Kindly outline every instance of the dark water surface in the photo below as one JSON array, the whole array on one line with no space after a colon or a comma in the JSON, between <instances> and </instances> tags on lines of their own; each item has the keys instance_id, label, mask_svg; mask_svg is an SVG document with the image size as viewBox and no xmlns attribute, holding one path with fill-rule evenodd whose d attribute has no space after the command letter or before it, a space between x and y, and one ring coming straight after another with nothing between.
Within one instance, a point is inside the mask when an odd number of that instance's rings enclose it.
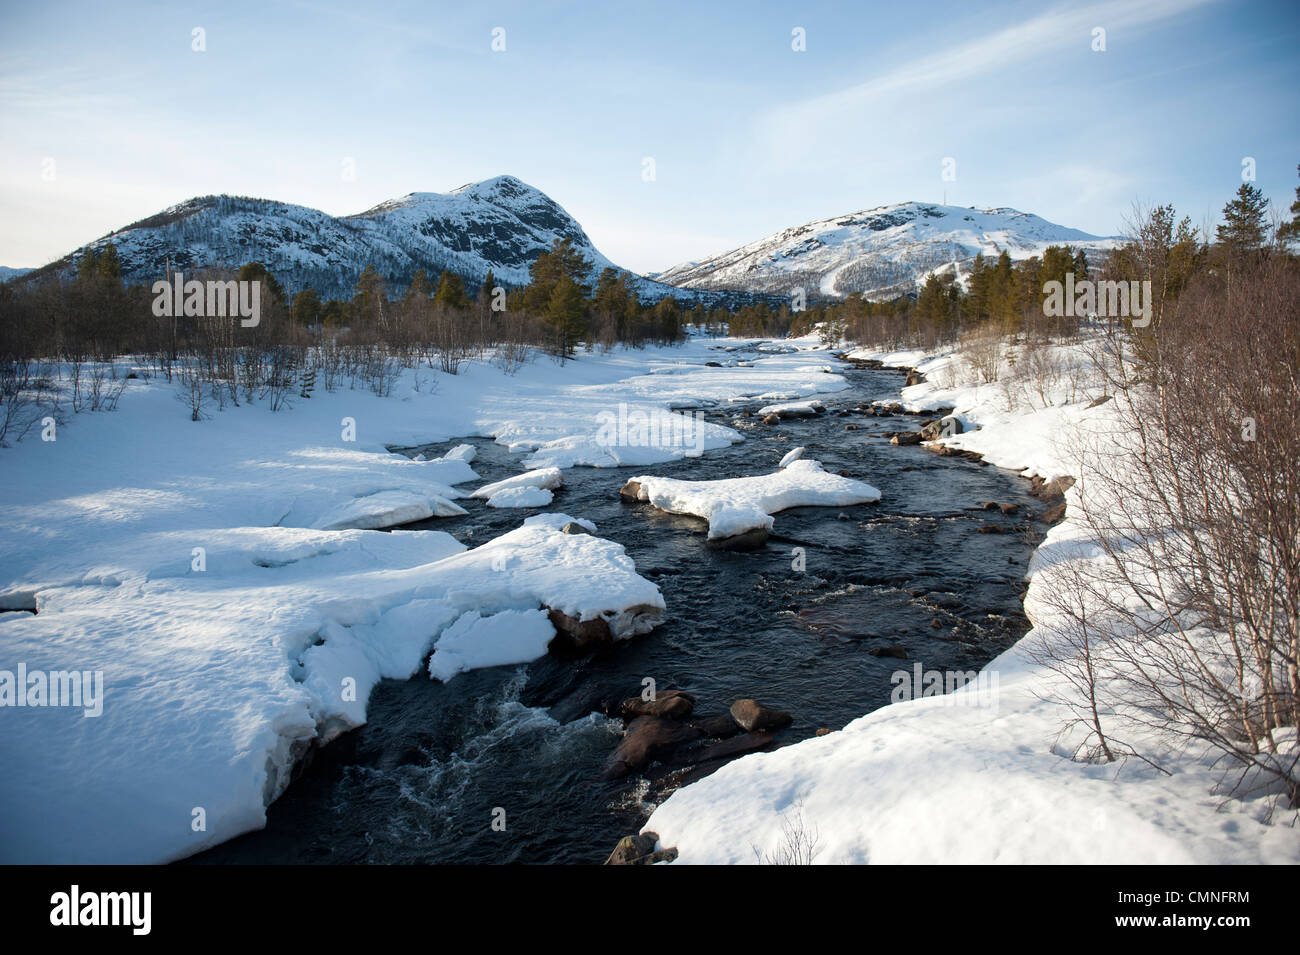
<instances>
[{"instance_id":1,"label":"dark water surface","mask_svg":"<svg viewBox=\"0 0 1300 955\"><path fill-rule=\"evenodd\" d=\"M532 664L469 672L444 685L419 674L408 681L382 681L370 698L367 724L322 749L268 812L268 826L188 860L201 863L590 863L603 861L619 836L636 831L686 771L657 766L625 780L602 780L602 766L619 739L620 722L592 713L639 692L644 677L694 693L697 717L723 713L735 698L751 697L794 714L794 723L777 738L784 744L837 728L889 702L891 673L920 663L928 670L976 670L1029 629L1021 608L1025 564L1043 529L1032 519L1042 508L1015 475L977 462L889 444L879 431L916 429L916 418L837 417L833 412L875 399L894 399L903 381L898 372L850 369L850 390L822 397L831 414L767 427L731 408L708 417L741 429L747 440L697 459L631 469L570 468L550 510L593 520L600 535L623 543L641 574L659 584L667 604L666 621L653 632L576 661L547 657ZM706 547L704 521L619 502L618 489L637 472L703 480L769 473L788 449L802 445L830 471L842 469L882 489L879 504L842 508L799 508L778 513L772 539L758 552L734 553ZM410 525L448 531L473 547L515 527L533 511L488 508L480 501L462 501L470 515ZM486 439L470 439L479 451L473 466L489 482L521 471L523 459ZM988 500L1019 505L1015 516L978 509ZM901 645L907 659L872 656L872 649ZM794 547L805 548L806 572L792 570ZM457 441L402 452L442 454ZM491 826L497 808L505 810L505 832ZM1006 534L978 533L981 524L997 524Z\"/></svg>"}]
</instances>

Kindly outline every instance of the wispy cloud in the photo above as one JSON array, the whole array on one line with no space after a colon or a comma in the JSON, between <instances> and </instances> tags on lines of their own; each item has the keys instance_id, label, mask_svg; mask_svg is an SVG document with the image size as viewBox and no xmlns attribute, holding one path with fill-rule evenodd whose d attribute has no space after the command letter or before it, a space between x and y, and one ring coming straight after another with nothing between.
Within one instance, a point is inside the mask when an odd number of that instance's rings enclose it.
<instances>
[{"instance_id":1,"label":"wispy cloud","mask_svg":"<svg viewBox=\"0 0 1300 955\"><path fill-rule=\"evenodd\" d=\"M776 114L801 115L850 111L862 104L906 91L935 90L981 76L997 73L1015 64L1046 55L1072 45L1088 44L1094 27L1104 28L1108 35L1143 28L1219 1L1217 0L1148 0L1139 4L1128 0L1110 0L1083 8L1058 8L1021 23L912 60L864 82L777 108Z\"/></svg>"}]
</instances>

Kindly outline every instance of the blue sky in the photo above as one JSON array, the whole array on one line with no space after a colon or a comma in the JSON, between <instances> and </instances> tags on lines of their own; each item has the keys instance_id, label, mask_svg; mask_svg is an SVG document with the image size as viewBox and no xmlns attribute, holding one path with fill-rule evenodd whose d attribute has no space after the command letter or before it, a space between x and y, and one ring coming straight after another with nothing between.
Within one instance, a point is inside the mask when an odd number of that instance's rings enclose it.
<instances>
[{"instance_id":1,"label":"blue sky","mask_svg":"<svg viewBox=\"0 0 1300 955\"><path fill-rule=\"evenodd\" d=\"M444 191L507 172L547 192L579 219L597 246L616 263L645 273L730 248L805 221L909 199L1018 208L1097 235L1117 233L1134 202L1171 202L1197 224L1210 223L1240 182L1243 157L1255 159L1257 182L1281 212L1294 200L1300 151L1300 3L1173 0L986 4L970 3L387 3L286 2L18 4L4 0L0 64L0 265L33 266L192 195L224 192L273 198L345 215L412 191ZM493 28L505 28L505 52L491 50ZM1105 28L1106 51L1093 51L1093 28ZM805 30L806 51L791 49L795 27ZM943 159L955 159L955 181L942 179ZM194 28L204 30L205 52L192 50ZM644 158L654 158L655 180L642 179Z\"/></svg>"}]
</instances>

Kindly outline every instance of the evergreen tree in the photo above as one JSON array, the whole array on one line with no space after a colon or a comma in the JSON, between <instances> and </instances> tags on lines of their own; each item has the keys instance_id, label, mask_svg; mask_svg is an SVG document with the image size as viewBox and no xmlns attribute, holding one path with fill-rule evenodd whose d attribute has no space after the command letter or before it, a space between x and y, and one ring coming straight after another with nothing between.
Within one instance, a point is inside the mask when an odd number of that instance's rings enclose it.
<instances>
[{"instance_id":1,"label":"evergreen tree","mask_svg":"<svg viewBox=\"0 0 1300 955\"><path fill-rule=\"evenodd\" d=\"M252 262L242 266L237 275L238 281L256 281L261 282L263 301L283 302L285 298L284 290L280 284L263 264L259 262Z\"/></svg>"},{"instance_id":2,"label":"evergreen tree","mask_svg":"<svg viewBox=\"0 0 1300 955\"><path fill-rule=\"evenodd\" d=\"M110 242L105 245L98 259L96 271L100 278L121 283L121 271L118 253L114 244Z\"/></svg>"},{"instance_id":3,"label":"evergreen tree","mask_svg":"<svg viewBox=\"0 0 1300 955\"><path fill-rule=\"evenodd\" d=\"M88 250L77 263L77 276L79 281L84 282L89 282L94 280L99 274L98 261L98 255L92 250Z\"/></svg>"},{"instance_id":4,"label":"evergreen tree","mask_svg":"<svg viewBox=\"0 0 1300 955\"><path fill-rule=\"evenodd\" d=\"M1262 249L1265 237L1265 216L1269 200L1263 196L1262 190L1243 181L1234 198L1226 204L1223 211L1224 223L1218 226L1216 232L1217 238L1231 256L1235 257Z\"/></svg>"},{"instance_id":5,"label":"evergreen tree","mask_svg":"<svg viewBox=\"0 0 1300 955\"><path fill-rule=\"evenodd\" d=\"M589 263L573 248L571 239L555 239L550 250L538 256L530 269L530 283L523 291L521 299L523 307L540 315L546 312L552 294L561 278L566 277L578 285L580 296L587 293L581 282L589 271Z\"/></svg>"},{"instance_id":6,"label":"evergreen tree","mask_svg":"<svg viewBox=\"0 0 1300 955\"><path fill-rule=\"evenodd\" d=\"M443 271L440 277L437 290L433 299L438 305L456 310L464 309L466 303L466 295L462 279L458 274L448 271Z\"/></svg>"},{"instance_id":7,"label":"evergreen tree","mask_svg":"<svg viewBox=\"0 0 1300 955\"><path fill-rule=\"evenodd\" d=\"M368 265L360 275L354 289L354 294L351 304L351 313L359 323L368 324L381 328L385 327L386 323L385 313L387 301L386 283L384 278L373 265Z\"/></svg>"},{"instance_id":8,"label":"evergreen tree","mask_svg":"<svg viewBox=\"0 0 1300 955\"><path fill-rule=\"evenodd\" d=\"M419 269L415 273L404 297L406 302L428 299L432 293L431 285L425 270Z\"/></svg>"},{"instance_id":9,"label":"evergreen tree","mask_svg":"<svg viewBox=\"0 0 1300 955\"><path fill-rule=\"evenodd\" d=\"M918 296L916 308L917 319L926 327L941 336L946 332L950 311L950 301L947 290L942 282L936 274L930 273Z\"/></svg>"},{"instance_id":10,"label":"evergreen tree","mask_svg":"<svg viewBox=\"0 0 1300 955\"><path fill-rule=\"evenodd\" d=\"M1300 239L1300 186L1297 186L1296 191L1297 198L1291 205L1289 210L1292 215L1292 219L1281 224L1278 229L1277 236L1279 242L1286 243ZM1299 173L1300 166L1296 166Z\"/></svg>"},{"instance_id":11,"label":"evergreen tree","mask_svg":"<svg viewBox=\"0 0 1300 955\"><path fill-rule=\"evenodd\" d=\"M293 303L293 315L294 321L303 326L309 326L315 324L320 320L322 311L322 304L318 294L314 289L306 288L299 292L295 297Z\"/></svg>"},{"instance_id":12,"label":"evergreen tree","mask_svg":"<svg viewBox=\"0 0 1300 955\"><path fill-rule=\"evenodd\" d=\"M555 336L557 354L563 359L572 357L574 348L584 333L584 302L580 287L569 275L563 273L555 283L545 313L545 320Z\"/></svg>"}]
</instances>

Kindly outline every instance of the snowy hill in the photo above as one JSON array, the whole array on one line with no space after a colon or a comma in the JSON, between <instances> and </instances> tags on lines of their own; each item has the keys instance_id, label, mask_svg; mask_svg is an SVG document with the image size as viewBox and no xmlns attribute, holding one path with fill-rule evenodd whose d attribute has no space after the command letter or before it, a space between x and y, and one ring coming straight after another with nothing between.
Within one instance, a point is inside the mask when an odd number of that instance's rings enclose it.
<instances>
[{"instance_id":1,"label":"snowy hill","mask_svg":"<svg viewBox=\"0 0 1300 955\"><path fill-rule=\"evenodd\" d=\"M994 259L1005 249L1014 261L1040 255L1047 246L1065 244L1091 251L1115 248L1117 239L1099 237L1051 223L1034 215L1007 208L981 210L927 203L907 202L813 222L785 230L760 241L697 262L683 263L654 276L659 281L690 289L731 290L787 295L798 286L811 296L841 297L857 291L872 299L890 298L913 290L932 272L951 268L964 275L977 253Z\"/></svg>"},{"instance_id":2,"label":"snowy hill","mask_svg":"<svg viewBox=\"0 0 1300 955\"><path fill-rule=\"evenodd\" d=\"M19 268L0 266L0 282L6 282L19 277L33 270L29 268Z\"/></svg>"},{"instance_id":3,"label":"snowy hill","mask_svg":"<svg viewBox=\"0 0 1300 955\"><path fill-rule=\"evenodd\" d=\"M526 284L530 264L558 238L567 238L593 266L592 277L613 264L596 249L577 221L549 196L513 177L501 176L445 193L420 192L385 202L357 215L335 217L311 208L262 199L222 196L193 198L108 235L35 272L33 278L70 271L73 263L88 250L115 243L127 283L148 285L164 275L169 257L172 268L192 273L208 267L236 268L251 261L263 262L291 293L308 286L326 297L350 297L358 275L371 264L387 277L391 292L401 292L417 269L424 269L434 281L444 269L458 273L474 288L491 271L505 286ZM718 298L663 286L636 276L633 284L647 300L670 295L689 301Z\"/></svg>"}]
</instances>

